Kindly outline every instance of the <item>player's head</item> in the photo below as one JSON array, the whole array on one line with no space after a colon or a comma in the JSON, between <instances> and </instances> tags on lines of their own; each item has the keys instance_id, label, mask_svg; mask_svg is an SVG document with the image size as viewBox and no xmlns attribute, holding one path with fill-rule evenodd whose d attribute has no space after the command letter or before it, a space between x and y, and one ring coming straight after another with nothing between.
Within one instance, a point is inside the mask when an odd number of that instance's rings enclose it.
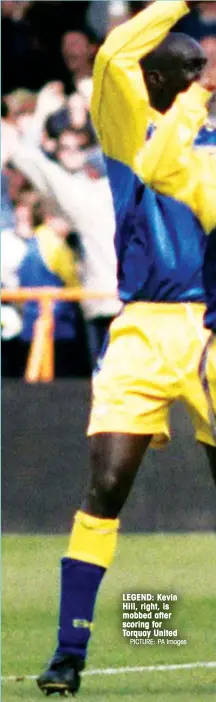
<instances>
[{"instance_id":1,"label":"player's head","mask_svg":"<svg viewBox=\"0 0 216 702\"><path fill-rule=\"evenodd\" d=\"M194 81L198 80L207 61L205 53L200 44L190 37L184 34L178 33L170 33L158 47L141 61L141 67L143 71L151 103L153 107L161 112L165 112L170 107L178 93L187 89Z\"/></svg>"},{"instance_id":2,"label":"player's head","mask_svg":"<svg viewBox=\"0 0 216 702\"><path fill-rule=\"evenodd\" d=\"M65 238L69 235L71 228L67 220L64 216L60 214L56 205L52 198L48 197L43 197L38 193L35 192L35 200L33 204L32 211L32 220L34 231L35 229L37 233L37 228L44 224L51 228L54 233L61 238Z\"/></svg>"},{"instance_id":3,"label":"player's head","mask_svg":"<svg viewBox=\"0 0 216 702\"><path fill-rule=\"evenodd\" d=\"M85 71L88 75L89 66L90 68L95 56L97 48L97 44L93 34L89 31L86 30L82 31L72 31L68 30L62 37L62 52L64 61L69 71L76 74L77 72L85 75Z\"/></svg>"}]
</instances>

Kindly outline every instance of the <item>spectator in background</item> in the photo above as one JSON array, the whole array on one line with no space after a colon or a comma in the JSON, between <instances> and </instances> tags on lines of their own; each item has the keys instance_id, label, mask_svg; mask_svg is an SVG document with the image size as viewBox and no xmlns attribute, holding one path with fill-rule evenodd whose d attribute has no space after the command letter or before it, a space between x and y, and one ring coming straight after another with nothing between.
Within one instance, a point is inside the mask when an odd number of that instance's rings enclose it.
<instances>
[{"instance_id":1,"label":"spectator in background","mask_svg":"<svg viewBox=\"0 0 216 702\"><path fill-rule=\"evenodd\" d=\"M1 230L2 231L5 229L14 229L15 220L14 215L13 207L10 196L8 175L3 171L1 171Z\"/></svg>"},{"instance_id":2,"label":"spectator in background","mask_svg":"<svg viewBox=\"0 0 216 702\"><path fill-rule=\"evenodd\" d=\"M65 95L63 83L58 80L48 84L39 92L38 96L33 95L33 102L31 99L31 94L26 91L16 91L4 101L7 107L7 122L15 125L19 132L30 145L34 142L41 146L46 154L55 159L58 141L62 134L73 131L73 150L77 142L77 148L84 149L96 146L97 142L95 132L91 124L89 113L89 99L78 93L74 93L68 97Z\"/></svg>"},{"instance_id":3,"label":"spectator in background","mask_svg":"<svg viewBox=\"0 0 216 702\"><path fill-rule=\"evenodd\" d=\"M69 73L69 92L77 92L84 96L89 102L92 91L92 72L94 60L99 46L99 43L97 38L91 30L86 29L82 31L68 31L64 33L61 43L62 54L65 65Z\"/></svg>"},{"instance_id":4,"label":"spectator in background","mask_svg":"<svg viewBox=\"0 0 216 702\"><path fill-rule=\"evenodd\" d=\"M36 193L32 193L32 203L26 199L26 192L24 199L19 203L19 207L28 209L27 219L31 208L31 224L35 234L30 240L27 250L19 269L19 281L21 287L44 287L48 286L61 287L67 286L72 287L80 285L76 261L72 251L66 242L70 229L66 220L57 213L52 200L40 198ZM89 371L89 366L86 341L83 320L79 305L73 302L55 301L54 306L55 369L55 374L59 377L87 375ZM31 301L24 304L23 313L23 326L21 334L22 341L27 342L27 350L32 338L34 324L38 317L38 302Z\"/></svg>"},{"instance_id":5,"label":"spectator in background","mask_svg":"<svg viewBox=\"0 0 216 702\"><path fill-rule=\"evenodd\" d=\"M7 160L7 154L2 150L1 193L1 284L2 288L15 288L19 286L18 269L25 254L27 243L19 233L17 229L17 223L15 203L21 187L25 181L24 177L12 168L4 168L4 160ZM20 308L14 304L1 304L1 365L2 377L17 377L22 374L23 366L23 356L19 336L22 325L22 318Z\"/></svg>"},{"instance_id":6,"label":"spectator in background","mask_svg":"<svg viewBox=\"0 0 216 702\"><path fill-rule=\"evenodd\" d=\"M87 300L81 304L87 324L87 330L90 347L90 353L93 367L111 322L121 308L116 291L116 259L114 249L114 241L115 225L112 198L99 147L74 151L73 139L68 138L74 135L63 134L57 149L57 156L61 162L53 162L37 147L26 145L24 141L18 138L15 128L11 134L11 127L3 119L2 124L3 141L9 142L8 153L10 160L33 184L43 195L50 196L54 204L70 224L70 229L78 233L84 253L82 277L83 285L86 291L93 290L107 294L107 299ZM81 134L83 139L85 130ZM80 160L79 167L76 161Z\"/></svg>"},{"instance_id":7,"label":"spectator in background","mask_svg":"<svg viewBox=\"0 0 216 702\"><path fill-rule=\"evenodd\" d=\"M12 122L19 126L19 118L22 118L34 114L36 104L37 96L35 93L26 89L20 88L15 90L3 99L6 104L8 111L8 116Z\"/></svg>"},{"instance_id":8,"label":"spectator in background","mask_svg":"<svg viewBox=\"0 0 216 702\"><path fill-rule=\"evenodd\" d=\"M5 227L1 229L1 282L3 287L10 288L16 288L19 284L18 269L25 254L29 239L33 236L32 222L30 209L37 195L30 183L26 182L17 194L17 198L16 205L14 201L13 216L11 222L11 226Z\"/></svg>"},{"instance_id":9,"label":"spectator in background","mask_svg":"<svg viewBox=\"0 0 216 702\"><path fill-rule=\"evenodd\" d=\"M198 6L199 10L199 14L200 22L202 26L203 30L203 36L216 36L216 5L215 0L208 2L210 1L205 0L204 2L199 2Z\"/></svg>"},{"instance_id":10,"label":"spectator in background","mask_svg":"<svg viewBox=\"0 0 216 702\"><path fill-rule=\"evenodd\" d=\"M67 170L71 172L80 170L84 165L87 158L92 152L100 152L97 142L95 132L91 123L84 99L75 92L67 101L63 107L52 114L46 119L41 136L41 144L43 152L50 158L60 163Z\"/></svg>"},{"instance_id":11,"label":"spectator in background","mask_svg":"<svg viewBox=\"0 0 216 702\"><path fill-rule=\"evenodd\" d=\"M2 5L2 91L3 95L7 95L17 88L28 88L32 90L38 90L46 83L55 80L61 80L65 85L68 94L77 89L77 81L80 82L80 71L88 80L89 91L92 64L99 44L111 27L133 15L148 3L143 2L120 0L69 2L34 2L10 0L3 0ZM215 37L216 33L216 3L206 2L194 2L194 8L190 17L185 18L175 27L175 31L183 31L200 40Z\"/></svg>"},{"instance_id":12,"label":"spectator in background","mask_svg":"<svg viewBox=\"0 0 216 702\"><path fill-rule=\"evenodd\" d=\"M2 21L2 91L4 95L12 90L22 86L29 87L29 70L32 57L33 47L33 35L25 17L30 3L26 2L6 1L6 0L1 3Z\"/></svg>"},{"instance_id":13,"label":"spectator in background","mask_svg":"<svg viewBox=\"0 0 216 702\"><path fill-rule=\"evenodd\" d=\"M79 136L80 132L79 130L85 129L88 134L88 139L80 140L80 147L88 146L92 140L92 145L95 145L96 141L94 130L92 128L85 101L83 97L77 93L73 93L68 99L64 106L60 109L56 111L48 117L45 123L41 142L44 150L47 154L54 157L57 146L57 142L63 133L73 131L74 137ZM77 148L79 144L79 140L77 140Z\"/></svg>"},{"instance_id":14,"label":"spectator in background","mask_svg":"<svg viewBox=\"0 0 216 702\"><path fill-rule=\"evenodd\" d=\"M191 14L186 17L182 19L177 23L173 29L176 33L177 31L186 33L202 43L209 37L216 38L216 1L207 2L206 0L203 2L194 2Z\"/></svg>"},{"instance_id":15,"label":"spectator in background","mask_svg":"<svg viewBox=\"0 0 216 702\"><path fill-rule=\"evenodd\" d=\"M7 95L18 88L27 88L31 90L37 90L46 82L54 77L52 71L56 72L55 57L50 61L50 57L44 49L40 42L40 38L34 26L30 19L31 10L34 3L25 1L18 1L14 0L10 1L3 0L1 7L2 11L2 94ZM39 4L43 7L43 2Z\"/></svg>"},{"instance_id":16,"label":"spectator in background","mask_svg":"<svg viewBox=\"0 0 216 702\"><path fill-rule=\"evenodd\" d=\"M83 168L88 161L89 157L96 152L96 155L99 150L95 149L95 138L91 126L86 123L85 127L76 130L69 128L64 130L59 136L56 147L56 159L68 172L76 172Z\"/></svg>"},{"instance_id":17,"label":"spectator in background","mask_svg":"<svg viewBox=\"0 0 216 702\"><path fill-rule=\"evenodd\" d=\"M202 39L201 43L207 56L210 60L215 61L216 59L216 35L214 36L208 36Z\"/></svg>"},{"instance_id":18,"label":"spectator in background","mask_svg":"<svg viewBox=\"0 0 216 702\"><path fill-rule=\"evenodd\" d=\"M101 2L101 0L94 0L94 2L90 2L87 10L86 19L87 24L95 33L100 40L103 41L105 37L107 32L108 20L108 12L109 4L108 0L105 2Z\"/></svg>"},{"instance_id":19,"label":"spectator in background","mask_svg":"<svg viewBox=\"0 0 216 702\"><path fill-rule=\"evenodd\" d=\"M106 2L99 0L92 0L89 4L86 15L86 23L95 31L97 36L103 41L108 32L112 29L128 19L144 8L147 3L143 0L106 0Z\"/></svg>"},{"instance_id":20,"label":"spectator in background","mask_svg":"<svg viewBox=\"0 0 216 702\"><path fill-rule=\"evenodd\" d=\"M40 52L43 53L46 63L44 66L44 79L39 87L51 80L61 80L64 84L68 84L68 72L64 64L61 53L61 38L64 33L70 29L72 31L82 31L85 24L86 12L90 2L85 0L69 2L56 2L56 0L51 0L39 2L31 2L28 10L27 17L37 39L37 43L40 48ZM49 68L50 76L46 75L47 67Z\"/></svg>"},{"instance_id":21,"label":"spectator in background","mask_svg":"<svg viewBox=\"0 0 216 702\"><path fill-rule=\"evenodd\" d=\"M15 125L21 135L22 134L26 135L26 139L29 135L32 140L32 132L35 138L40 138L37 133L37 126L39 107L37 107L38 99L37 94L25 89L17 89L3 99L7 109L7 118L8 122Z\"/></svg>"},{"instance_id":22,"label":"spectator in background","mask_svg":"<svg viewBox=\"0 0 216 702\"><path fill-rule=\"evenodd\" d=\"M108 0L105 2L101 2L101 0L95 0L91 2L87 11L87 16L86 18L88 23L100 38L102 42L109 31L122 22L129 18L130 7L130 3L125 0Z\"/></svg>"},{"instance_id":23,"label":"spectator in background","mask_svg":"<svg viewBox=\"0 0 216 702\"><path fill-rule=\"evenodd\" d=\"M27 244L23 225L19 227L16 206L16 202L25 183L25 179L23 175L11 167L12 168L5 168L1 173L1 282L2 288L15 288L19 286L18 269L20 264L25 254ZM20 352L18 336L22 325L20 313L16 306L11 304L3 304L1 308L2 350L2 376L6 375L15 376L20 375ZM7 155L2 153L3 160Z\"/></svg>"},{"instance_id":24,"label":"spectator in background","mask_svg":"<svg viewBox=\"0 0 216 702\"><path fill-rule=\"evenodd\" d=\"M44 2L10 1L3 0L2 5L2 92L5 96L17 88L28 88L32 90L38 90L46 83L53 80L67 80L68 76L63 63L60 50L60 38L62 34L69 26L73 28L82 27L88 2Z\"/></svg>"},{"instance_id":25,"label":"spectator in background","mask_svg":"<svg viewBox=\"0 0 216 702\"><path fill-rule=\"evenodd\" d=\"M13 192L14 201L13 205L6 190L7 200L10 204L9 217L5 218L5 212L8 216L8 211L4 209L5 201L5 195L4 191L2 200L3 208L2 219L4 224L9 224L1 229L1 284L3 288L9 289L19 287L19 278L18 271L22 261L25 256L28 243L28 237L32 236L32 231L27 216L22 218L22 208L16 208L15 201L19 198L21 190L21 184L24 180L22 176L22 181L18 179L18 188L16 187ZM22 328L22 316L20 306L12 303L1 305L1 331L2 341L1 345L2 377L19 377L23 374L25 361L22 346L20 342L20 332Z\"/></svg>"},{"instance_id":26,"label":"spectator in background","mask_svg":"<svg viewBox=\"0 0 216 702\"><path fill-rule=\"evenodd\" d=\"M33 237L34 233L33 215L32 214L34 205L37 201L38 197L38 193L33 187L30 182L26 181L21 188L19 194L17 198L15 211L16 213L16 235L24 240L29 241Z\"/></svg>"}]
</instances>

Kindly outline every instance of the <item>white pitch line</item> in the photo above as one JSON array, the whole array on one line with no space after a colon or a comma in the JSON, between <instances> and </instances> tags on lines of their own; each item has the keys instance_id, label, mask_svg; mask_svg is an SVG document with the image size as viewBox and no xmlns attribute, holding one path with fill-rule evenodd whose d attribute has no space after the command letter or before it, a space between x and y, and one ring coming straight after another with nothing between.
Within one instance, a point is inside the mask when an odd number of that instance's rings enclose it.
<instances>
[{"instance_id":1,"label":"white pitch line","mask_svg":"<svg viewBox=\"0 0 216 702\"><path fill-rule=\"evenodd\" d=\"M201 662L184 664L162 665L152 666L122 667L118 668L96 669L90 670L83 673L83 675L105 675L103 674L113 675L118 673L122 674L123 673L150 672L159 671L166 671L186 669L201 668L216 668L216 660L211 662Z\"/></svg>"},{"instance_id":2,"label":"white pitch line","mask_svg":"<svg viewBox=\"0 0 216 702\"><path fill-rule=\"evenodd\" d=\"M128 673L136 673L155 672L159 671L162 672L182 670L187 670L203 668L216 668L216 661L212 661L210 662L199 662L182 664L164 665L160 665L128 667L112 668L98 669L90 669L81 674L84 676L103 675L114 675ZM38 676L36 675L30 675L18 676L12 675L10 676L1 676L1 681L10 681L21 682L27 680L36 680Z\"/></svg>"}]
</instances>

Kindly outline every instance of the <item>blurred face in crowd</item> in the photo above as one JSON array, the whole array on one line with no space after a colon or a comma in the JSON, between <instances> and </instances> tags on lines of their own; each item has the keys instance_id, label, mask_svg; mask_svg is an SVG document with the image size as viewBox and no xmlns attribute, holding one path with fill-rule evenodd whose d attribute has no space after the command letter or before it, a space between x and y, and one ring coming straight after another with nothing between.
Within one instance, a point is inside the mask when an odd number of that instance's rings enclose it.
<instances>
[{"instance_id":1,"label":"blurred face in crowd","mask_svg":"<svg viewBox=\"0 0 216 702\"><path fill-rule=\"evenodd\" d=\"M79 170L83 165L85 158L83 151L80 150L88 146L88 136L86 132L77 133L71 130L63 132L59 138L58 142L57 153L57 158L60 164L67 170L71 172Z\"/></svg>"},{"instance_id":2,"label":"blurred face in crowd","mask_svg":"<svg viewBox=\"0 0 216 702\"><path fill-rule=\"evenodd\" d=\"M2 16L5 17L10 17L13 15L14 9L14 4L15 4L12 0L10 1L3 0L1 8L2 10Z\"/></svg>"},{"instance_id":3,"label":"blurred face in crowd","mask_svg":"<svg viewBox=\"0 0 216 702\"><path fill-rule=\"evenodd\" d=\"M62 238L66 238L69 234L70 232L70 228L67 222L64 218L60 216L59 216L50 214L45 217L45 222L56 234L57 235Z\"/></svg>"},{"instance_id":4,"label":"blurred face in crowd","mask_svg":"<svg viewBox=\"0 0 216 702\"><path fill-rule=\"evenodd\" d=\"M20 194L15 211L16 215L16 231L17 235L23 238L30 238L33 234L33 218L32 213L35 200L37 196L34 191L27 191Z\"/></svg>"},{"instance_id":5,"label":"blurred face in crowd","mask_svg":"<svg viewBox=\"0 0 216 702\"><path fill-rule=\"evenodd\" d=\"M91 71L91 62L94 55L94 47L90 43L87 37L83 33L79 32L69 32L64 35L62 41L62 52L65 63L67 67L71 72L86 75Z\"/></svg>"},{"instance_id":6,"label":"blurred face in crowd","mask_svg":"<svg viewBox=\"0 0 216 702\"><path fill-rule=\"evenodd\" d=\"M27 10L30 4L30 2L23 0L25 1L19 0L21 1L11 0L3 0L2 3L1 7L2 11L2 16L6 18L6 17L14 19L21 19Z\"/></svg>"},{"instance_id":7,"label":"blurred face in crowd","mask_svg":"<svg viewBox=\"0 0 216 702\"><path fill-rule=\"evenodd\" d=\"M207 45L208 60L206 64L205 68L202 74L201 84L211 92L214 94L216 90L216 39L214 43L215 49L214 47L213 51L209 50L208 52L208 47ZM212 49L212 46L210 44L209 49ZM208 39L206 39L207 44L208 43Z\"/></svg>"},{"instance_id":8,"label":"blurred face in crowd","mask_svg":"<svg viewBox=\"0 0 216 702\"><path fill-rule=\"evenodd\" d=\"M24 134L28 131L31 126L33 118L36 105L36 95L26 90L19 89L5 96L4 100L6 104L8 111L8 115L10 119L16 126L20 134Z\"/></svg>"},{"instance_id":9,"label":"blurred face in crowd","mask_svg":"<svg viewBox=\"0 0 216 702\"><path fill-rule=\"evenodd\" d=\"M209 59L215 62L216 64L216 37L210 36L205 38L204 38L201 43L207 57Z\"/></svg>"},{"instance_id":10,"label":"blurred face in crowd","mask_svg":"<svg viewBox=\"0 0 216 702\"><path fill-rule=\"evenodd\" d=\"M213 0L209 1L205 0L205 2L199 2L199 9L202 15L204 15L204 17L215 18L216 20L216 2Z\"/></svg>"},{"instance_id":11,"label":"blurred face in crowd","mask_svg":"<svg viewBox=\"0 0 216 702\"><path fill-rule=\"evenodd\" d=\"M8 179L9 195L12 202L14 204L18 201L20 192L25 183L25 176L19 171L8 166L4 168L4 172L6 175Z\"/></svg>"},{"instance_id":12,"label":"blurred face in crowd","mask_svg":"<svg viewBox=\"0 0 216 702\"><path fill-rule=\"evenodd\" d=\"M42 225L51 228L53 232L60 237L65 238L69 235L70 231L70 227L67 221L63 215L57 211L55 201L51 197L47 197L43 198L39 193L35 192L35 196L32 209L32 219L34 231L38 234L37 229Z\"/></svg>"}]
</instances>

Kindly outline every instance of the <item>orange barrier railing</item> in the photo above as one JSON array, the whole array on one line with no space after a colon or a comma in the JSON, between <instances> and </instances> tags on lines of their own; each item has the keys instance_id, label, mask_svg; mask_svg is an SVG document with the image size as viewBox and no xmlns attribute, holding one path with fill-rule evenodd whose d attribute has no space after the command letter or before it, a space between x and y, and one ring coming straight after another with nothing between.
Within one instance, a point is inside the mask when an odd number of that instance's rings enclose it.
<instances>
[{"instance_id":1,"label":"orange barrier railing","mask_svg":"<svg viewBox=\"0 0 216 702\"><path fill-rule=\"evenodd\" d=\"M25 372L25 380L30 383L38 382L51 382L54 377L54 324L53 303L55 300L79 302L83 300L116 298L114 294L95 291L87 291L80 288L32 288L2 289L1 294L2 302L15 302L38 301L40 309L38 318L34 325L33 336Z\"/></svg>"}]
</instances>

